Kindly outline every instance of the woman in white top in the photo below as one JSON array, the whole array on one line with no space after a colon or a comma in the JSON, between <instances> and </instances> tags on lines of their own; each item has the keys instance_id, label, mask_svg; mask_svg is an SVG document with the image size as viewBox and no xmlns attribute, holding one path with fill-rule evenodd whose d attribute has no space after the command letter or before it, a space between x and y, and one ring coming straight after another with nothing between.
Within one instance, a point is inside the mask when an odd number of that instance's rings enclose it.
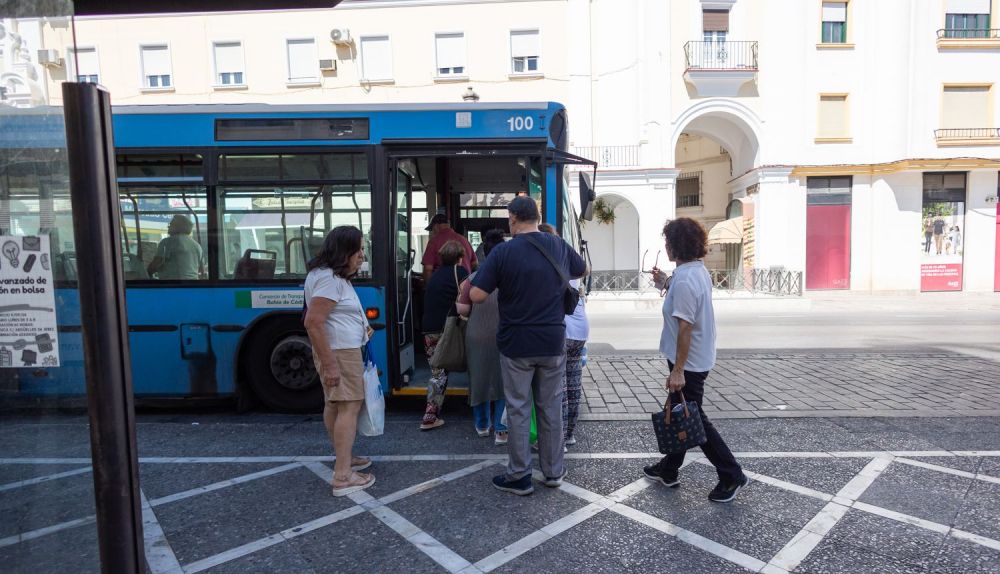
<instances>
[{"instance_id":1,"label":"woman in white top","mask_svg":"<svg viewBox=\"0 0 1000 574\"><path fill-rule=\"evenodd\" d=\"M358 418L365 395L364 390L362 348L371 334L360 300L349 280L356 275L365 258L362 248L363 233L354 226L341 226L333 229L325 239L320 253L308 263L309 272L305 282L304 295L307 306L305 324L313 350L313 357L323 386L325 399L324 422L336 454L332 490L333 496L341 496L367 488L375 482L374 474L357 472L372 465L370 458L352 456Z\"/></svg>"},{"instance_id":2,"label":"woman in white top","mask_svg":"<svg viewBox=\"0 0 1000 574\"><path fill-rule=\"evenodd\" d=\"M670 373L665 383L666 390L671 394L675 406L682 401L695 402L701 411L706 380L716 362L716 332L712 294L712 282L702 260L707 255L707 233L700 223L690 218L680 218L669 222L662 228L668 258L677 265L668 284L664 272L654 268L653 274L657 287L668 289L662 309L664 323L661 334L660 351L666 359ZM708 496L709 500L722 503L730 502L749 480L716 428L702 410L701 414L707 442L700 447L707 459L715 468L720 481ZM643 468L646 478L675 488L680 484L679 472L684 463L685 452L668 454L658 463Z\"/></svg>"},{"instance_id":3,"label":"woman in white top","mask_svg":"<svg viewBox=\"0 0 1000 574\"><path fill-rule=\"evenodd\" d=\"M574 433L579 414L579 408L582 398L582 356L589 334L589 324L586 313L585 304L585 298L581 295L573 314L565 316L566 333L565 348L566 359L563 380L563 389L562 416L564 432L564 445L571 446L576 444L576 439ZM548 224L539 224L539 230L556 235L555 228ZM582 279L570 279L569 284L571 289L580 289Z\"/></svg>"}]
</instances>

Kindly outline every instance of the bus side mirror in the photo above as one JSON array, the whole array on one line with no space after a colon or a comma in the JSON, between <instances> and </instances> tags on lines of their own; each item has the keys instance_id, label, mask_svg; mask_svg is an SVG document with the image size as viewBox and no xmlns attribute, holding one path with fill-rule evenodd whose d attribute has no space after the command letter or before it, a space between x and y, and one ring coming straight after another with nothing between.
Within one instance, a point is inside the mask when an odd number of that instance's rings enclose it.
<instances>
[{"instance_id":1,"label":"bus side mirror","mask_svg":"<svg viewBox=\"0 0 1000 574\"><path fill-rule=\"evenodd\" d=\"M580 213L580 220L592 221L594 215L593 210L593 205L596 198L596 193L594 189L594 184L590 173L581 171L579 173Z\"/></svg>"}]
</instances>

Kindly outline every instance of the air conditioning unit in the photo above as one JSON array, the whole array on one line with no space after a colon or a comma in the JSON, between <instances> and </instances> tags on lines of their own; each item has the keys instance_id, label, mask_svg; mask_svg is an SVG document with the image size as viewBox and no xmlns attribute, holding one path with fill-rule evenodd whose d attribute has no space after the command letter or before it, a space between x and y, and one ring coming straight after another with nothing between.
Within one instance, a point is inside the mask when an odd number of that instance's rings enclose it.
<instances>
[{"instance_id":1,"label":"air conditioning unit","mask_svg":"<svg viewBox=\"0 0 1000 574\"><path fill-rule=\"evenodd\" d=\"M319 67L321 71L336 71L337 69L336 61L332 59L319 59Z\"/></svg>"},{"instance_id":2,"label":"air conditioning unit","mask_svg":"<svg viewBox=\"0 0 1000 574\"><path fill-rule=\"evenodd\" d=\"M351 38L349 29L336 28L331 30L330 36L332 41L336 44L347 45L352 44L352 40Z\"/></svg>"},{"instance_id":3,"label":"air conditioning unit","mask_svg":"<svg viewBox=\"0 0 1000 574\"><path fill-rule=\"evenodd\" d=\"M38 50L37 55L39 64L48 67L62 67L63 63L63 59L59 57L58 50L52 49L44 49L42 50Z\"/></svg>"}]
</instances>

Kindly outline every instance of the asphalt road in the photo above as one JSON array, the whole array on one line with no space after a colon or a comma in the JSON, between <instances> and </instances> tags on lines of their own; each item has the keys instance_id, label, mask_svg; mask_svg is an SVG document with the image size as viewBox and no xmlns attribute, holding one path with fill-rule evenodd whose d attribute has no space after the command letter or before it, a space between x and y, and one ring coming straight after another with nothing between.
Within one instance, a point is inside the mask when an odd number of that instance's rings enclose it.
<instances>
[{"instance_id":1,"label":"asphalt road","mask_svg":"<svg viewBox=\"0 0 1000 574\"><path fill-rule=\"evenodd\" d=\"M995 298L983 297L957 300L908 298L817 299L795 303L755 301L746 305L731 300L716 303L718 349L934 348L974 354L986 358L1000 359L1000 293ZM658 345L662 321L660 311L644 309L590 312L591 332L589 351L596 354L610 354L629 351L656 351Z\"/></svg>"}]
</instances>

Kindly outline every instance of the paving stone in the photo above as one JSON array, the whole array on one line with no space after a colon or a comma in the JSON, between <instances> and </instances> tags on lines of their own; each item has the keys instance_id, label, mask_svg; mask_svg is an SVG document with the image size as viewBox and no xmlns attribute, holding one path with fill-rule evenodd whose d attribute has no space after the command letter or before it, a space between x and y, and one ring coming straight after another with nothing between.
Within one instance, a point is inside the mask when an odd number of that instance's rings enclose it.
<instances>
[{"instance_id":1,"label":"paving stone","mask_svg":"<svg viewBox=\"0 0 1000 574\"><path fill-rule=\"evenodd\" d=\"M21 543L0 548L0 563L4 572L11 574L39 574L71 571L75 573L101 573L96 524L89 524L64 530ZM8 515L4 514L6 522Z\"/></svg>"},{"instance_id":2,"label":"paving stone","mask_svg":"<svg viewBox=\"0 0 1000 574\"><path fill-rule=\"evenodd\" d=\"M95 515L94 496L94 479L90 472L36 484L30 485L0 492L0 516L4 516L0 523L0 538L19 534L69 521Z\"/></svg>"},{"instance_id":3,"label":"paving stone","mask_svg":"<svg viewBox=\"0 0 1000 574\"><path fill-rule=\"evenodd\" d=\"M825 539L810 553L795 571L801 574L869 574L873 573L886 574L921 574L930 571L926 569L911 565L863 548L830 539Z\"/></svg>"},{"instance_id":4,"label":"paving stone","mask_svg":"<svg viewBox=\"0 0 1000 574\"><path fill-rule=\"evenodd\" d=\"M352 506L351 502L345 498L335 498L330 495L330 486L309 470L302 468L240 484L194 497L156 507L155 513L181 564L190 563Z\"/></svg>"},{"instance_id":5,"label":"paving stone","mask_svg":"<svg viewBox=\"0 0 1000 574\"><path fill-rule=\"evenodd\" d=\"M930 569L934 564L940 551L944 546L947 535L856 510L850 510L835 526L827 536L840 543L852 545L874 553L880 554L919 569Z\"/></svg>"},{"instance_id":6,"label":"paving stone","mask_svg":"<svg viewBox=\"0 0 1000 574\"><path fill-rule=\"evenodd\" d=\"M444 571L433 560L369 513L365 513L295 538L285 543L270 547L244 557L208 570L209 574L242 574L248 572L291 572L311 574L342 572L391 572L400 571L403 564L407 573L438 573Z\"/></svg>"},{"instance_id":7,"label":"paving stone","mask_svg":"<svg viewBox=\"0 0 1000 574\"><path fill-rule=\"evenodd\" d=\"M738 460L744 469L834 495L871 461L865 458L754 458L746 457Z\"/></svg>"},{"instance_id":8,"label":"paving stone","mask_svg":"<svg viewBox=\"0 0 1000 574\"><path fill-rule=\"evenodd\" d=\"M140 487L146 496L150 500L250 474L282 466L287 463L227 463L193 464L146 463L140 465Z\"/></svg>"},{"instance_id":9,"label":"paving stone","mask_svg":"<svg viewBox=\"0 0 1000 574\"><path fill-rule=\"evenodd\" d=\"M863 494L859 500L874 505L950 526L954 526L957 515L963 506L965 497L972 485L973 479L965 478L900 464L891 464Z\"/></svg>"},{"instance_id":10,"label":"paving stone","mask_svg":"<svg viewBox=\"0 0 1000 574\"><path fill-rule=\"evenodd\" d=\"M968 541L949 537L945 542L944 546L935 563L934 572L944 574L996 574L1000 560L1000 550L990 548Z\"/></svg>"},{"instance_id":11,"label":"paving stone","mask_svg":"<svg viewBox=\"0 0 1000 574\"><path fill-rule=\"evenodd\" d=\"M492 486L491 479L500 469L491 468L455 481L449 485L446 498L439 492L433 490L415 495L390 505L392 509L471 562L475 562L481 559L585 505L584 501L555 489L551 489L536 483L534 494L524 497L499 491ZM462 510L460 512L441 512L442 505Z\"/></svg>"},{"instance_id":12,"label":"paving stone","mask_svg":"<svg viewBox=\"0 0 1000 574\"><path fill-rule=\"evenodd\" d=\"M615 574L626 572L661 572L670 565L682 565L685 572L735 573L746 571L740 567L639 523L609 511L604 511L571 529L561 536L548 541L494 571L501 574L517 574L525 572L550 573L579 572Z\"/></svg>"}]
</instances>

